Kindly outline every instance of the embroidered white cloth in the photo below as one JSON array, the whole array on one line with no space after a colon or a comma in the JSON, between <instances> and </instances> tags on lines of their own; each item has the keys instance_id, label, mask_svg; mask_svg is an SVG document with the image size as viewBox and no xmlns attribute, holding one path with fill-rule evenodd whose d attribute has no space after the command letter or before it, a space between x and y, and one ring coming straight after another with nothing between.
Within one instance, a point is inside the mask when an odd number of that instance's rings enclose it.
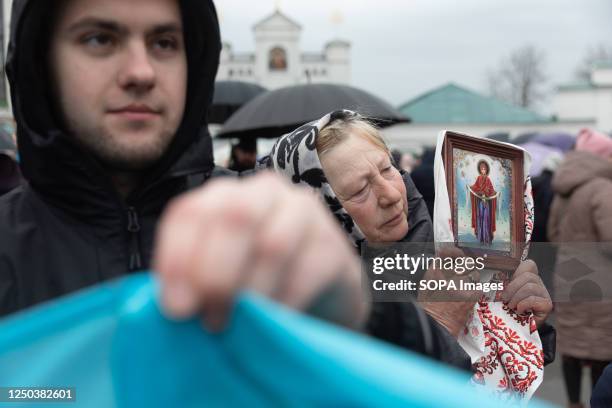
<instances>
[{"instance_id":1,"label":"embroidered white cloth","mask_svg":"<svg viewBox=\"0 0 612 408\"><path fill-rule=\"evenodd\" d=\"M518 400L526 404L543 380L543 351L533 314L519 315L506 307L502 301L495 301L497 294L490 291L487 296L483 296L475 306L468 319L468 323L459 337L459 343L470 356L475 372L472 378L473 383L483 385L499 395L501 399ZM438 134L434 168L435 195L434 214L434 237L436 242L454 242L449 197L443 160L443 152L442 148L446 135L446 130ZM524 181L525 243L530 241L534 221L533 202L529 172L531 158L522 148L524 157ZM491 271L481 274L481 281L500 280L502 275ZM528 251L527 247L522 255L524 259Z\"/></svg>"}]
</instances>

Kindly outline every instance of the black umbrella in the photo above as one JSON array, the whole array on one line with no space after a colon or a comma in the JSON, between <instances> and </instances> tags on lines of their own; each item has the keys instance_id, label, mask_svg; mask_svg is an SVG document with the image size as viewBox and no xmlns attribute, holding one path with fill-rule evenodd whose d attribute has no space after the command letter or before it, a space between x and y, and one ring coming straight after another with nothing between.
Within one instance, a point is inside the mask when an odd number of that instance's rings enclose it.
<instances>
[{"instance_id":1,"label":"black umbrella","mask_svg":"<svg viewBox=\"0 0 612 408\"><path fill-rule=\"evenodd\" d=\"M208 123L222 124L235 112L246 103L260 94L267 91L266 89L256 84L240 81L216 81L214 89L213 101L208 113Z\"/></svg>"},{"instance_id":2,"label":"black umbrella","mask_svg":"<svg viewBox=\"0 0 612 408\"><path fill-rule=\"evenodd\" d=\"M536 132L528 132L518 135L512 142L512 143L518 145L526 143L530 141L536 136L539 134Z\"/></svg>"},{"instance_id":3,"label":"black umbrella","mask_svg":"<svg viewBox=\"0 0 612 408\"><path fill-rule=\"evenodd\" d=\"M350 86L330 84L309 84L285 87L259 95L239 109L225 124L218 136L224 138L236 138L253 137L274 138L286 133L307 122L318 119L329 112L340 109L349 109L357 111L373 120L377 124L382 127L409 120L387 102L367 92Z\"/></svg>"},{"instance_id":4,"label":"black umbrella","mask_svg":"<svg viewBox=\"0 0 612 408\"><path fill-rule=\"evenodd\" d=\"M510 136L509 138L509 133L505 132L494 132L496 133L491 133L487 135L486 134L486 138L497 141L504 142L509 142Z\"/></svg>"}]
</instances>

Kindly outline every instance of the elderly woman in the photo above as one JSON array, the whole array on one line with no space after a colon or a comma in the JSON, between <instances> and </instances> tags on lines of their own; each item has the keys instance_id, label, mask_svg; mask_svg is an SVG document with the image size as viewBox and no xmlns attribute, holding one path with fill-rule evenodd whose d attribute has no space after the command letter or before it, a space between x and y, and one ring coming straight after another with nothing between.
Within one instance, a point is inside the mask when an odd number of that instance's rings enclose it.
<instances>
[{"instance_id":1,"label":"elderly woman","mask_svg":"<svg viewBox=\"0 0 612 408\"><path fill-rule=\"evenodd\" d=\"M282 136L273 148L270 155L262 160L262 164L290 178L293 183L310 186L318 192L357 248L363 242L433 242L433 229L426 205L409 176L393 167L389 150L377 129L360 115L351 111L343 110L333 112L314 122L306 124L289 134ZM456 338L465 324L468 311L472 309L473 303L428 302L424 309L412 302L392 303L374 303L372 323L367 330L375 336L457 366L470 367L470 360L457 343ZM512 284L508 286L507 300L512 307L520 305L519 311L533 310L538 324L542 324L552 307L548 294L537 274L537 269L533 263L528 263L519 268L529 273L516 273ZM554 358L554 348L547 355L548 362ZM554 345L554 333L550 327L548 332Z\"/></svg>"}]
</instances>

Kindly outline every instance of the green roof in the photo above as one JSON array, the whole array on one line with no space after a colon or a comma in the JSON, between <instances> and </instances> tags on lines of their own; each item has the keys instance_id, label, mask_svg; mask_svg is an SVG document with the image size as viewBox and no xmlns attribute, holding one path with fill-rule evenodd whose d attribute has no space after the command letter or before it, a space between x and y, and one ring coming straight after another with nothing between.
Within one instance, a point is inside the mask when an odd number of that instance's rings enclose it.
<instances>
[{"instance_id":1,"label":"green roof","mask_svg":"<svg viewBox=\"0 0 612 408\"><path fill-rule=\"evenodd\" d=\"M430 91L401 105L398 109L405 115L411 118L412 123L456 123L487 124L491 123L500 124L536 123L551 122L552 119L541 116L524 108L518 107L491 97L482 95L452 83L451 83Z\"/></svg>"},{"instance_id":2,"label":"green roof","mask_svg":"<svg viewBox=\"0 0 612 408\"><path fill-rule=\"evenodd\" d=\"M600 60L593 63L593 68L598 69L611 69L612 67L612 60Z\"/></svg>"},{"instance_id":3,"label":"green roof","mask_svg":"<svg viewBox=\"0 0 612 408\"><path fill-rule=\"evenodd\" d=\"M577 82L558 86L557 89L559 91L573 91L588 90L595 89L598 87L589 81L579 81L581 82Z\"/></svg>"}]
</instances>

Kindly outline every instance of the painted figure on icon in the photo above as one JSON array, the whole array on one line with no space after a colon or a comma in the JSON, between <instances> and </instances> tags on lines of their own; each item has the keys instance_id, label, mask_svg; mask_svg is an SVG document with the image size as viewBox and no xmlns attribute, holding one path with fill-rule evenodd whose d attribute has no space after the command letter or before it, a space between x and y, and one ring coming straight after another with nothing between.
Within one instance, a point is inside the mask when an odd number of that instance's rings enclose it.
<instances>
[{"instance_id":1,"label":"painted figure on icon","mask_svg":"<svg viewBox=\"0 0 612 408\"><path fill-rule=\"evenodd\" d=\"M477 164L478 172L478 176L474 184L467 187L470 198L472 215L472 226L475 235L480 243L486 245L491 245L496 228L496 218L497 198L498 194L495 190L489 177L490 167L486 160L480 160Z\"/></svg>"}]
</instances>

